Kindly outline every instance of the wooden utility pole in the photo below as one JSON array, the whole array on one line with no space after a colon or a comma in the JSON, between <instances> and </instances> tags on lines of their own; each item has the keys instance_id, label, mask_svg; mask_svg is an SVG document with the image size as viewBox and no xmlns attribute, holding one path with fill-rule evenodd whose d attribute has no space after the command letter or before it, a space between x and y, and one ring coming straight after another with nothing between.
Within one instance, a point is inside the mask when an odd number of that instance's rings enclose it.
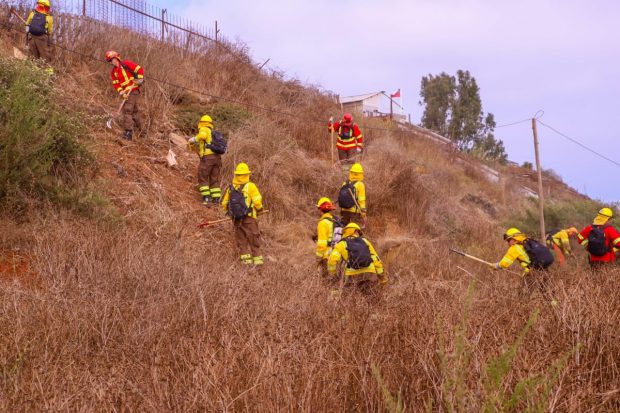
<instances>
[{"instance_id":1,"label":"wooden utility pole","mask_svg":"<svg viewBox=\"0 0 620 413\"><path fill-rule=\"evenodd\" d=\"M539 152L539 145L537 131L537 126L536 119L532 117L532 124L534 143L535 155L538 180L539 211L540 231L541 231L540 238L544 246L546 242L544 214L544 192L542 178L542 172L540 159Z\"/></svg>"},{"instance_id":2,"label":"wooden utility pole","mask_svg":"<svg viewBox=\"0 0 620 413\"><path fill-rule=\"evenodd\" d=\"M162 9L161 14L161 42L164 42L165 36L165 18L167 11L167 9Z\"/></svg>"}]
</instances>

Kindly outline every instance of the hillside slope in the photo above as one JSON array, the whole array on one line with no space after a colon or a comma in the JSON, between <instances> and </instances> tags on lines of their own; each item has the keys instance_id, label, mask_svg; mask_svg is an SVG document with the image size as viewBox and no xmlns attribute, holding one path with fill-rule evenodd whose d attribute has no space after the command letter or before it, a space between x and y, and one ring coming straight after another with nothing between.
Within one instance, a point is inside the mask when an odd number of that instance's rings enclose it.
<instances>
[{"instance_id":1,"label":"hillside slope","mask_svg":"<svg viewBox=\"0 0 620 413\"><path fill-rule=\"evenodd\" d=\"M340 168L331 164L325 119L339 112L331 97L316 89L210 54L192 55L126 32L111 44L103 42L106 27L94 24L73 39L71 49L83 55L60 50L55 81L67 111L78 112L90 129L79 141L95 154L98 172L83 179L111 203L101 216L85 216L37 203L20 219L3 210L0 239L0 310L1 409L9 411L48 410L151 411L381 411L391 404L385 394L401 392L408 410L475 411L494 405L497 411L611 411L620 408L617 335L619 295L611 277L592 277L582 264L569 269L556 268L549 274L560 304L552 308L538 293L528 300L519 294L519 278L449 256L448 247L455 245L493 261L503 254L502 227L530 202L510 186L492 182L469 163L459 163L441 146L419 135L385 130L385 125L363 121L369 145L363 159L369 202L368 237L376 243L391 276L382 301L373 305L352 294L336 300L315 273L312 237L317 218L314 204L321 195L334 196L343 179ZM221 211L207 210L200 204L195 185L196 157L171 143L170 132L188 134L202 113L214 113L216 124L231 135L231 150L224 158L224 180L230 179L235 162L247 162L271 212L260 220L267 261L262 272L247 271L238 261L228 224L201 231L195 227L202 219L222 217ZM117 105L108 78L109 67L95 60L108 48L122 50L146 68L145 105L151 126L147 138L128 143L103 128L105 110ZM578 208L557 203L557 220L571 218L571 225L585 224L596 205L581 201ZM520 337L515 359L504 362L506 372L491 372L492 361ZM19 43L15 32L2 31L2 48L5 59ZM169 169L162 161L170 148L178 154L179 167ZM539 308L538 320L522 337L518 334Z\"/></svg>"}]
</instances>

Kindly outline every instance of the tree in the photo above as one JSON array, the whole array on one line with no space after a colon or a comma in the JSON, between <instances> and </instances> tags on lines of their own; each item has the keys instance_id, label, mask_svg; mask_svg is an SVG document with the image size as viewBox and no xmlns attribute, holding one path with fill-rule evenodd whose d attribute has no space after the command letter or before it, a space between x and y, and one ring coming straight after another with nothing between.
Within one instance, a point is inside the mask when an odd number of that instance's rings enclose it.
<instances>
[{"instance_id":1,"label":"tree","mask_svg":"<svg viewBox=\"0 0 620 413\"><path fill-rule=\"evenodd\" d=\"M458 70L455 78L443 72L438 76L429 75L422 78L420 95L422 99L419 104L424 106L424 111L422 119L422 126L435 131L452 140L460 151L466 152L485 160L498 160L505 163L507 157L503 142L495 138L494 131L496 124L492 113L484 114L480 94L480 90L475 79L468 71Z\"/></svg>"}]
</instances>

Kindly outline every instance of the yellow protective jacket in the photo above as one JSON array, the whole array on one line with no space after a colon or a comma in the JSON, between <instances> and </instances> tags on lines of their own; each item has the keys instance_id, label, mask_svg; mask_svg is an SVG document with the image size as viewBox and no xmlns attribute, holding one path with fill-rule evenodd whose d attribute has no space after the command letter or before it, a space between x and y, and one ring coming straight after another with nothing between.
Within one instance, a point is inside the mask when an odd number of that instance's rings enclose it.
<instances>
[{"instance_id":1,"label":"yellow protective jacket","mask_svg":"<svg viewBox=\"0 0 620 413\"><path fill-rule=\"evenodd\" d=\"M51 35L53 30L53 17L51 14L37 10L37 12L41 13L46 15L46 23L45 27L48 35ZM29 14L26 20L26 26L29 26L34 16L35 11L33 9Z\"/></svg>"},{"instance_id":2,"label":"yellow protective jacket","mask_svg":"<svg viewBox=\"0 0 620 413\"><path fill-rule=\"evenodd\" d=\"M199 130L198 134L194 137L195 139L195 143L190 144L190 149L194 150L201 157L211 155L216 155L212 150L207 147L207 145L211 144L212 138L212 127L208 126L210 123L203 122L199 122L198 126Z\"/></svg>"},{"instance_id":3,"label":"yellow protective jacket","mask_svg":"<svg viewBox=\"0 0 620 413\"><path fill-rule=\"evenodd\" d=\"M570 238L567 230L561 230L554 234L551 238L553 243L558 246L561 250L563 254L567 255L571 255L572 253L570 242Z\"/></svg>"},{"instance_id":4,"label":"yellow protective jacket","mask_svg":"<svg viewBox=\"0 0 620 413\"><path fill-rule=\"evenodd\" d=\"M374 273L378 275L381 283L387 282L387 278L384 274L384 270L382 262L378 256L375 249L369 241L362 237L362 238L368 247L373 261L368 267L359 269L347 268L345 270L345 277L351 277L365 273ZM338 264L342 261L348 262L348 255L346 239L358 237L354 235L352 236L346 233L342 235L347 235L347 237L335 245L329 256L328 263L328 273L334 275L336 274Z\"/></svg>"},{"instance_id":5,"label":"yellow protective jacket","mask_svg":"<svg viewBox=\"0 0 620 413\"><path fill-rule=\"evenodd\" d=\"M524 246L522 244L523 241L518 241L518 243L511 245L501 261L500 261L494 266L498 269L506 269L510 267L515 261L518 261L524 271L524 276L530 272L530 267L531 261L525 250Z\"/></svg>"},{"instance_id":6,"label":"yellow protective jacket","mask_svg":"<svg viewBox=\"0 0 620 413\"><path fill-rule=\"evenodd\" d=\"M327 260L329 256L331 249L330 245L332 241L333 233L334 229L333 216L331 213L324 213L321 217L317 225L317 235L316 254L317 258Z\"/></svg>"},{"instance_id":7,"label":"yellow protective jacket","mask_svg":"<svg viewBox=\"0 0 620 413\"><path fill-rule=\"evenodd\" d=\"M250 217L257 219L257 212L263 209L262 201L262 197L256 185L249 181L250 175L246 175L235 175L232 184L234 188L238 190L240 186L244 185L243 191L247 206L251 209ZM230 197L230 186L226 190L221 204L225 212L228 211L228 205Z\"/></svg>"},{"instance_id":8,"label":"yellow protective jacket","mask_svg":"<svg viewBox=\"0 0 620 413\"><path fill-rule=\"evenodd\" d=\"M353 208L341 208L342 211L347 211L357 213L366 213L366 195L363 173L359 173L349 172L349 180L353 185L355 189L355 198L360 208L359 209L356 204ZM347 184L345 182L343 185Z\"/></svg>"}]
</instances>

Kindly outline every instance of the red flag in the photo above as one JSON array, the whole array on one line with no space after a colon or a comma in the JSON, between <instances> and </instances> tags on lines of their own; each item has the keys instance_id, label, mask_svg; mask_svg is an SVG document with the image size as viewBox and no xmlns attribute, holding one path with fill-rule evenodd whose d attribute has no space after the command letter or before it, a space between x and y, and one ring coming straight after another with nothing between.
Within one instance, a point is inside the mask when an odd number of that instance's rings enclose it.
<instances>
[{"instance_id":1,"label":"red flag","mask_svg":"<svg viewBox=\"0 0 620 413\"><path fill-rule=\"evenodd\" d=\"M401 97L400 89L400 87L397 91L390 95L391 98L397 98Z\"/></svg>"}]
</instances>

